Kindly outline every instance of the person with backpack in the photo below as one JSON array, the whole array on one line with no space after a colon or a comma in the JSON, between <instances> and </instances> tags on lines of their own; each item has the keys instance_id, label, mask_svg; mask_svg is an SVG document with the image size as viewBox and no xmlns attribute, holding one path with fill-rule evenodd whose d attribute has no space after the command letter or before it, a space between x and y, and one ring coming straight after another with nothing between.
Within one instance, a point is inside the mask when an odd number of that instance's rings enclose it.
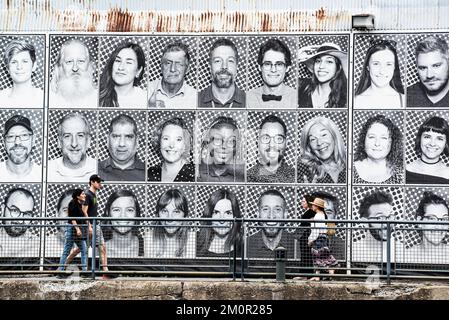
<instances>
[{"instance_id":1,"label":"person with backpack","mask_svg":"<svg viewBox=\"0 0 449 320\"><path fill-rule=\"evenodd\" d=\"M308 238L308 244L311 248L314 269L316 274L320 274L320 270L327 269L329 274L334 274L334 270L330 267L334 267L338 265L337 261L330 251L328 233L329 229L326 222L313 222L311 232ZM311 203L310 201L311 209L316 213L312 220L325 220L327 217L324 211L325 205L325 201L322 199L317 197ZM309 280L315 281L319 281L321 277L314 277Z\"/></svg>"}]
</instances>

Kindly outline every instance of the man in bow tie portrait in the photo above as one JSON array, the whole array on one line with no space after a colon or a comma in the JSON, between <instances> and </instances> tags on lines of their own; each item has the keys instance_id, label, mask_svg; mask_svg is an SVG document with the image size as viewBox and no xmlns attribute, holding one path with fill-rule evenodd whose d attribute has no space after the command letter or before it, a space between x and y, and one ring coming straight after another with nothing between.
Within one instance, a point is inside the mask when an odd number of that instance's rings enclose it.
<instances>
[{"instance_id":1,"label":"man in bow tie portrait","mask_svg":"<svg viewBox=\"0 0 449 320\"><path fill-rule=\"evenodd\" d=\"M283 82L287 74L290 70L292 64L290 51L286 44L277 39L270 39L261 46L257 57L258 68L262 77L263 85L247 92L247 108L271 109L278 108L297 108L297 94L296 90L288 86Z\"/></svg>"}]
</instances>

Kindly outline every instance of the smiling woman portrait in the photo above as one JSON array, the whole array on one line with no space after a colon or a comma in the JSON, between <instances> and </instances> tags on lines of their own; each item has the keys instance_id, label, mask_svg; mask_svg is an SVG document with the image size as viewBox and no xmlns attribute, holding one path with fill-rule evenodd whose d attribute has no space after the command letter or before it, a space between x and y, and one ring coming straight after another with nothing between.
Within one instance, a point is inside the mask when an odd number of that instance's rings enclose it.
<instances>
[{"instance_id":1,"label":"smiling woman portrait","mask_svg":"<svg viewBox=\"0 0 449 320\"><path fill-rule=\"evenodd\" d=\"M406 166L406 183L415 184L449 184L449 167L441 161L441 155L449 156L449 148L448 144L449 138L449 126L445 119L435 116L425 120L418 130L415 140L415 144L414 148L418 158Z\"/></svg>"}]
</instances>

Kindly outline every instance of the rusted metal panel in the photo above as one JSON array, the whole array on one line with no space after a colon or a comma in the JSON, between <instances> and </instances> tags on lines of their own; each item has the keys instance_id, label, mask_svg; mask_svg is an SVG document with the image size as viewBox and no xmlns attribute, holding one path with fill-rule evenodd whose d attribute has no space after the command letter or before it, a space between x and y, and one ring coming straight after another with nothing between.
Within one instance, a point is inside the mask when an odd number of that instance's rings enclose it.
<instances>
[{"instance_id":1,"label":"rusted metal panel","mask_svg":"<svg viewBox=\"0 0 449 320\"><path fill-rule=\"evenodd\" d=\"M449 27L449 2L444 0L398 0L392 1L380 0L376 1L372 0L313 1L307 0L232 0L148 1L103 0L99 1L63 0L0 0L0 28L4 31L18 30L29 31L83 31L146 32L264 32L347 31L351 30L351 18L352 14L371 13L376 16L376 30L431 29L445 29Z\"/></svg>"}]
</instances>

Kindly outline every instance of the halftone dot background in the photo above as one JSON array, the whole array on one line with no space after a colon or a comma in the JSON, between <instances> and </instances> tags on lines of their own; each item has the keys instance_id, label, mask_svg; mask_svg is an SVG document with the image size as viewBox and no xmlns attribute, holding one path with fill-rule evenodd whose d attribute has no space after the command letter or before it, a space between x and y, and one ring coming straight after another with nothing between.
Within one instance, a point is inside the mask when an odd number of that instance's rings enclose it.
<instances>
[{"instance_id":1,"label":"halftone dot background","mask_svg":"<svg viewBox=\"0 0 449 320\"><path fill-rule=\"evenodd\" d=\"M360 220L359 212L361 201L367 196L375 192L380 191L385 192L391 195L393 199L393 212L395 220L403 220L405 211L404 210L404 191L402 187L379 187L365 186L363 187L353 187L352 194L352 215L351 219L356 220ZM359 241L365 238L365 233L369 231L365 229L366 225L356 223L352 225L355 228L352 232L352 241L355 242ZM392 236L394 239L402 242L403 238L402 233L396 230L392 230Z\"/></svg>"},{"instance_id":2,"label":"halftone dot background","mask_svg":"<svg viewBox=\"0 0 449 320\"><path fill-rule=\"evenodd\" d=\"M286 137L287 141L286 149L284 153L284 158L286 163L291 166L295 166L296 160L296 138L297 134L296 130L297 126L296 121L296 112L274 112L264 111L262 112L248 112L247 135L246 133L247 143L247 169L251 168L257 161L259 157L259 152L257 147L259 136L259 128L264 118L270 115L275 115L283 120L287 128L287 133Z\"/></svg>"},{"instance_id":3,"label":"halftone dot background","mask_svg":"<svg viewBox=\"0 0 449 320\"><path fill-rule=\"evenodd\" d=\"M202 38L193 36L153 36L148 38L148 42L149 44L147 60L148 68L148 83L162 77L161 72L161 60L163 51L167 45L176 42L181 42L188 46L190 58L189 71L186 75L185 79L187 84L195 88L197 87L196 75L197 73L197 53L198 41Z\"/></svg>"},{"instance_id":4,"label":"halftone dot background","mask_svg":"<svg viewBox=\"0 0 449 320\"><path fill-rule=\"evenodd\" d=\"M286 74L284 81L285 84L293 88L297 89L297 82L298 66L296 62L297 60L297 40L296 36L283 36L277 37L259 36L255 37L253 36L248 37L247 77L247 81L246 90L248 91L254 88L259 87L263 85L262 77L259 70L259 66L257 62L258 54L261 46L265 43L270 39L274 38L278 39L288 46L291 54L291 61L292 63L290 71Z\"/></svg>"},{"instance_id":5,"label":"halftone dot background","mask_svg":"<svg viewBox=\"0 0 449 320\"><path fill-rule=\"evenodd\" d=\"M335 213L335 219L349 219L347 211L346 213L347 203L347 197L346 199L347 191L347 187L327 186L301 186L297 188L297 198L296 202L297 214L297 219L300 219L305 212L301 205L302 198L306 194L310 195L315 192L325 192L329 193L334 196L338 199L338 207ZM336 236L342 239L346 239L346 230L342 229L336 229ZM344 227L344 225L341 226Z\"/></svg>"},{"instance_id":6,"label":"halftone dot background","mask_svg":"<svg viewBox=\"0 0 449 320\"><path fill-rule=\"evenodd\" d=\"M416 34L408 34L407 37L407 87L412 85L418 82L419 80L417 72L416 64L415 51L417 43L432 35L444 39L449 44L449 33L418 33Z\"/></svg>"},{"instance_id":7,"label":"halftone dot background","mask_svg":"<svg viewBox=\"0 0 449 320\"><path fill-rule=\"evenodd\" d=\"M49 118L48 122L49 126L48 133L48 152L47 156L49 161L62 156L62 152L58 146L58 125L60 120L67 114L73 112L80 113L87 119L90 124L91 130L91 139L89 148L87 150L87 155L93 158L96 158L96 149L95 151L96 143L97 117L97 113L95 111L75 110L49 110Z\"/></svg>"},{"instance_id":8,"label":"halftone dot background","mask_svg":"<svg viewBox=\"0 0 449 320\"><path fill-rule=\"evenodd\" d=\"M406 44L407 42L405 34L371 34L367 35L363 34L355 34L354 37L354 51L353 60L354 72L353 76L354 82L354 95L359 82L362 73L367 51L372 45L374 43L379 40L391 40L396 42L396 49L398 57L400 74L402 83L405 88L406 84L406 63L407 59L406 52Z\"/></svg>"},{"instance_id":9,"label":"halftone dot background","mask_svg":"<svg viewBox=\"0 0 449 320\"><path fill-rule=\"evenodd\" d=\"M405 160L407 165L419 158L419 155L415 151L415 140L420 126L428 119L434 116L437 116L449 121L449 111L407 111L406 116L406 125L405 130L406 134L405 153ZM443 162L447 165L449 164L449 160L447 156L441 153L441 158Z\"/></svg>"},{"instance_id":10,"label":"halftone dot background","mask_svg":"<svg viewBox=\"0 0 449 320\"><path fill-rule=\"evenodd\" d=\"M0 36L0 90L7 88L12 87L13 83L6 66L3 61L4 51L8 43L12 40L23 40L31 44L35 47L36 59L36 68L32 75L32 85L38 88L44 89L44 80L45 72L44 68L45 62L45 35L35 34L37 35L4 35ZM42 108L44 101L36 102L36 107Z\"/></svg>"},{"instance_id":11,"label":"halftone dot background","mask_svg":"<svg viewBox=\"0 0 449 320\"><path fill-rule=\"evenodd\" d=\"M434 193L436 195L441 197L448 202L449 198L449 188L423 188L425 187L411 188L407 187L405 190L405 197L407 200L405 206L405 213L403 219L406 220L417 220L415 217L418 207L420 201L423 197L425 191ZM421 239L417 230L419 226L417 225L403 225L403 227L408 229L402 231L404 238L404 242L405 248L410 248L421 243ZM442 242L445 244L449 244L449 232L447 232L445 237Z\"/></svg>"},{"instance_id":12,"label":"halftone dot background","mask_svg":"<svg viewBox=\"0 0 449 320\"><path fill-rule=\"evenodd\" d=\"M179 118L183 119L190 131L192 135L191 146L191 155L189 159L188 159L191 163L193 160L192 155L193 157L194 135L194 127L195 113L190 111L148 111L148 126L147 130L148 136L147 166L150 167L161 163L161 160L155 147L157 143L157 137L156 133L158 126L162 125L166 120L174 118Z\"/></svg>"},{"instance_id":13,"label":"halftone dot background","mask_svg":"<svg viewBox=\"0 0 449 320\"><path fill-rule=\"evenodd\" d=\"M275 190L280 192L284 197L287 203L287 216L283 219L296 219L297 215L295 203L296 203L296 195L294 187L281 186L277 185L273 186L259 185L247 186L247 204L246 211L244 217L248 219L259 219L259 213L257 204L259 199L263 192L270 190ZM250 236L256 233L260 229L258 228L259 222L249 222L247 227L251 227L247 231L247 235ZM289 232L293 232L297 229L292 228L286 230ZM287 223L286 226L293 226L293 223Z\"/></svg>"},{"instance_id":14,"label":"halftone dot background","mask_svg":"<svg viewBox=\"0 0 449 320\"><path fill-rule=\"evenodd\" d=\"M235 158L236 162L243 162L245 157L246 123L247 125L247 113L242 111L232 111L223 110L219 111L202 111L196 113L197 117L196 120L194 137L195 137L194 159L196 159L198 164L200 163L201 147L201 142L207 138L209 130L211 126L215 121L218 117L222 116L229 117L236 121L240 131L240 141L237 141L237 145L236 148L237 152Z\"/></svg>"},{"instance_id":15,"label":"halftone dot background","mask_svg":"<svg viewBox=\"0 0 449 320\"><path fill-rule=\"evenodd\" d=\"M400 111L354 111L353 115L353 154L354 156L353 161L355 158L355 154L359 143L359 139L361 132L362 128L367 121L371 118L377 115L382 115L393 122L393 123L400 131L402 134L404 131L404 112ZM401 176L404 176L403 168L401 165ZM403 141L401 147L403 148L405 144ZM362 145L366 144L363 140ZM355 170L355 166L351 169ZM403 135L403 139L405 138Z\"/></svg>"},{"instance_id":16,"label":"halftone dot background","mask_svg":"<svg viewBox=\"0 0 449 320\"><path fill-rule=\"evenodd\" d=\"M137 130L139 145L137 152L138 158L144 162L145 161L146 147L146 111L126 111L110 110L108 111L99 111L98 126L98 160L100 161L104 160L109 157L108 147L107 142L107 137L109 133L109 126L112 120L116 117L122 114L130 116L137 124Z\"/></svg>"},{"instance_id":17,"label":"halftone dot background","mask_svg":"<svg viewBox=\"0 0 449 320\"><path fill-rule=\"evenodd\" d=\"M209 59L209 51L214 42L219 39L224 38L231 40L237 48L239 58L235 82L240 89L245 90L246 86L245 80L246 82L247 50L247 37L241 36L225 36L221 37L213 36L204 36L199 39L197 57L198 61L197 80L197 88L199 91L209 86L211 82L210 66Z\"/></svg>"},{"instance_id":18,"label":"halftone dot background","mask_svg":"<svg viewBox=\"0 0 449 320\"><path fill-rule=\"evenodd\" d=\"M4 134L4 125L6 121L15 115L21 115L29 119L32 127L35 141L35 145L32 151L31 156L31 161L39 165L41 165L43 161L42 157L43 155L43 141L42 137L43 127L43 112L40 110L29 110L19 109L15 110L5 109L0 111L0 121L1 125L0 130L2 137L0 140L0 161L5 161L7 158L3 136Z\"/></svg>"}]
</instances>

